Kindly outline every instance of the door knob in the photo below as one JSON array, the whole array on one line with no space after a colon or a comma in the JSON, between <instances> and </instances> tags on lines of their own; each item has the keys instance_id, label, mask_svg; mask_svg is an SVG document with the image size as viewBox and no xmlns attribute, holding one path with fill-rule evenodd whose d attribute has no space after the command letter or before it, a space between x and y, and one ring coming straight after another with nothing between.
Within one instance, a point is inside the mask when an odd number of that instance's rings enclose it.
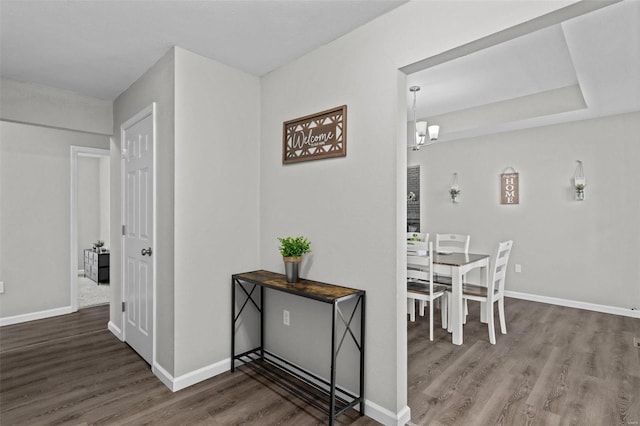
<instances>
[{"instance_id":1,"label":"door knob","mask_svg":"<svg viewBox=\"0 0 640 426\"><path fill-rule=\"evenodd\" d=\"M144 256L146 255L151 256L152 252L152 250L150 246L149 248L141 250L141 255Z\"/></svg>"}]
</instances>

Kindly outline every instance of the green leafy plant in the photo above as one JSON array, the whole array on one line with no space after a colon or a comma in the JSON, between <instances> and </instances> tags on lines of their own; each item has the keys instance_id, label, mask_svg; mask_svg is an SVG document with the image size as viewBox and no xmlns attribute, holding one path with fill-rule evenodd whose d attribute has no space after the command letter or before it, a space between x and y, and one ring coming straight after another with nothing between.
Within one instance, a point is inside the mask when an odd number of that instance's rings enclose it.
<instances>
[{"instance_id":1,"label":"green leafy plant","mask_svg":"<svg viewBox=\"0 0 640 426\"><path fill-rule=\"evenodd\" d=\"M307 253L311 252L310 241L306 237L301 236L297 237L278 237L280 244L279 251L283 257L299 257Z\"/></svg>"},{"instance_id":2,"label":"green leafy plant","mask_svg":"<svg viewBox=\"0 0 640 426\"><path fill-rule=\"evenodd\" d=\"M102 240L96 240L98 241L94 243L94 247L99 248L103 246L104 246L104 241Z\"/></svg>"},{"instance_id":3,"label":"green leafy plant","mask_svg":"<svg viewBox=\"0 0 640 426\"><path fill-rule=\"evenodd\" d=\"M585 185L583 184L576 184L575 187L576 190L579 191L583 191L585 187Z\"/></svg>"},{"instance_id":4,"label":"green leafy plant","mask_svg":"<svg viewBox=\"0 0 640 426\"><path fill-rule=\"evenodd\" d=\"M460 190L455 188L451 188L449 191L450 195L453 197L455 197L459 195L461 191Z\"/></svg>"}]
</instances>

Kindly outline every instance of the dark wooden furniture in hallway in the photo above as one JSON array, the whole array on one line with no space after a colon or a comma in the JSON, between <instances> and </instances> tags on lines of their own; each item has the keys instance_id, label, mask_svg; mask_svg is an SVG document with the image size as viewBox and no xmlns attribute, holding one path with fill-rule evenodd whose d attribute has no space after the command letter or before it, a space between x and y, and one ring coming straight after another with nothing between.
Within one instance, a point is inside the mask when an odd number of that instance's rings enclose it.
<instances>
[{"instance_id":1,"label":"dark wooden furniture in hallway","mask_svg":"<svg viewBox=\"0 0 640 426\"><path fill-rule=\"evenodd\" d=\"M103 283L108 283L110 278L109 275L110 257L110 253L106 251L104 252L99 252L93 249L84 249L84 275L98 284Z\"/></svg>"},{"instance_id":2,"label":"dark wooden furniture in hallway","mask_svg":"<svg viewBox=\"0 0 640 426\"><path fill-rule=\"evenodd\" d=\"M327 413L329 425L333 425L338 416L358 406L361 417L365 413L364 378L366 291L304 279L289 284L285 275L262 270L232 275L231 324L231 371L234 371L236 360L268 378L278 385ZM303 366L299 366L266 349L264 336L265 322L265 290L281 292L331 305L331 340L326 346L330 366L328 378L324 378L307 370ZM359 363L359 387L357 395L337 385L337 359L344 340L349 334L358 351ZM237 321L241 319L243 310L252 305L259 314L258 328L260 336L258 346L240 354L236 354L235 338ZM358 337L352 321L359 311L360 332ZM356 302L350 312L346 312L344 303L352 300ZM341 333L339 329L339 320L343 323L345 328ZM236 315L236 303L239 308Z\"/></svg>"}]
</instances>

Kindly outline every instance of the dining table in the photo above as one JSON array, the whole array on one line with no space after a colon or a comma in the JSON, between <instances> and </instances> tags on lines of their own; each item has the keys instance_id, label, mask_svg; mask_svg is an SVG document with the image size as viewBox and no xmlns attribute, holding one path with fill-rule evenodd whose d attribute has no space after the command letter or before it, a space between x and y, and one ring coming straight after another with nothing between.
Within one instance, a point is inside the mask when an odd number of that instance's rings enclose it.
<instances>
[{"instance_id":1,"label":"dining table","mask_svg":"<svg viewBox=\"0 0 640 426\"><path fill-rule=\"evenodd\" d=\"M452 334L452 343L456 345L463 345L463 325L464 307L462 293L463 276L467 275L471 270L480 269L480 282L475 284L487 286L489 281L489 269L490 255L486 254L470 253L461 253L435 252L433 256L433 263L434 275L440 274L442 275L451 276L451 289L448 324L448 329ZM408 254L428 255L428 253L418 250L412 250L412 246L408 246ZM487 323L486 309L481 309L481 322Z\"/></svg>"},{"instance_id":2,"label":"dining table","mask_svg":"<svg viewBox=\"0 0 640 426\"><path fill-rule=\"evenodd\" d=\"M490 255L485 254L467 253L441 253L435 252L433 258L434 274L442 274L451 275L452 279L451 288L448 328L452 334L452 343L456 345L463 345L463 324L464 308L462 292L463 277L476 268L480 268L480 281L479 285L487 286L489 281L489 267ZM486 322L486 309L481 309L481 322Z\"/></svg>"}]
</instances>

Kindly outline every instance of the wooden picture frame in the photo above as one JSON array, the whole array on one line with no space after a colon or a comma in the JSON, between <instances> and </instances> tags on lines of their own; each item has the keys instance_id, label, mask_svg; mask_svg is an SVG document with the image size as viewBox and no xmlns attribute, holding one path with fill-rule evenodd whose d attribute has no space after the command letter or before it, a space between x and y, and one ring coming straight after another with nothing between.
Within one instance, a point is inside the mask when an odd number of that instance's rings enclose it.
<instances>
[{"instance_id":1,"label":"wooden picture frame","mask_svg":"<svg viewBox=\"0 0 640 426\"><path fill-rule=\"evenodd\" d=\"M283 122L283 145L282 158L283 164L287 164L320 159L346 156L347 140L346 136L347 126L347 105L342 106Z\"/></svg>"}]
</instances>

